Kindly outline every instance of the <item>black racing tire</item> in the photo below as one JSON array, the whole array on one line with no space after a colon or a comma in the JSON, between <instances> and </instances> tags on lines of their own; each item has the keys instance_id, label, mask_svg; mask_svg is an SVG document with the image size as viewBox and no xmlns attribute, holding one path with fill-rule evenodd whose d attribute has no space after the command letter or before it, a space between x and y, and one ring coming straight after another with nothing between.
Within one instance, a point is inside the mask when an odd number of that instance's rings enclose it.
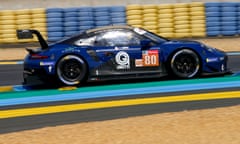
<instances>
[{"instance_id":1,"label":"black racing tire","mask_svg":"<svg viewBox=\"0 0 240 144\"><path fill-rule=\"evenodd\" d=\"M192 50L188 49L181 49L173 54L170 60L170 70L173 75L178 78L188 79L191 78L198 76L200 72L201 64L199 56Z\"/></svg>"},{"instance_id":2,"label":"black racing tire","mask_svg":"<svg viewBox=\"0 0 240 144\"><path fill-rule=\"evenodd\" d=\"M87 74L87 66L84 60L79 57L75 55L67 55L63 57L58 61L56 68L57 77L62 84L71 86L76 85L76 86L79 85L84 82Z\"/></svg>"}]
</instances>

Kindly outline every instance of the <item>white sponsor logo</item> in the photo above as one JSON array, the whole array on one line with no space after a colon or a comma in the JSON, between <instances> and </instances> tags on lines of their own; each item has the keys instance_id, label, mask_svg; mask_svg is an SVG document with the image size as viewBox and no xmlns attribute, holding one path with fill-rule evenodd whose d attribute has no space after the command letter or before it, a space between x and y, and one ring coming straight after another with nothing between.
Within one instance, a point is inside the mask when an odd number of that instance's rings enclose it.
<instances>
[{"instance_id":1,"label":"white sponsor logo","mask_svg":"<svg viewBox=\"0 0 240 144\"><path fill-rule=\"evenodd\" d=\"M121 51L117 53L115 57L115 60L117 64L118 64L117 69L129 69L130 67L130 60L129 56L126 52L122 51Z\"/></svg>"}]
</instances>

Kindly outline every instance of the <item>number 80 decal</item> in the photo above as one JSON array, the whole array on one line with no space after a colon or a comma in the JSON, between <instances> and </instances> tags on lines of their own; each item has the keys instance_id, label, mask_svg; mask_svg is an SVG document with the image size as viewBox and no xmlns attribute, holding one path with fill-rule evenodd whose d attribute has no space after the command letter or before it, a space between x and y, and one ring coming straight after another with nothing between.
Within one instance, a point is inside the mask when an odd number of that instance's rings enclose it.
<instances>
[{"instance_id":1,"label":"number 80 decal","mask_svg":"<svg viewBox=\"0 0 240 144\"><path fill-rule=\"evenodd\" d=\"M150 50L146 51L143 51L142 55L143 65L144 66L159 66L159 55L158 50Z\"/></svg>"}]
</instances>

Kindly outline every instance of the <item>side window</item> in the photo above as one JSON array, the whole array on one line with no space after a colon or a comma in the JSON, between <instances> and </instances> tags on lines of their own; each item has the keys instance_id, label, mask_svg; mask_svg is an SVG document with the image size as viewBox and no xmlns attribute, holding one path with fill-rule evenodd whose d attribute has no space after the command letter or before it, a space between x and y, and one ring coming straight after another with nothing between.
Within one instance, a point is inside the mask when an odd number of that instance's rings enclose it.
<instances>
[{"instance_id":1,"label":"side window","mask_svg":"<svg viewBox=\"0 0 240 144\"><path fill-rule=\"evenodd\" d=\"M140 38L134 33L130 31L120 30L114 30L112 31L107 31L98 35L96 38L96 42L95 45L100 46L133 46L140 45Z\"/></svg>"},{"instance_id":2,"label":"side window","mask_svg":"<svg viewBox=\"0 0 240 144\"><path fill-rule=\"evenodd\" d=\"M96 36L91 36L93 37L83 38L82 38L76 41L75 44L75 45L80 46L93 46L96 38Z\"/></svg>"}]
</instances>

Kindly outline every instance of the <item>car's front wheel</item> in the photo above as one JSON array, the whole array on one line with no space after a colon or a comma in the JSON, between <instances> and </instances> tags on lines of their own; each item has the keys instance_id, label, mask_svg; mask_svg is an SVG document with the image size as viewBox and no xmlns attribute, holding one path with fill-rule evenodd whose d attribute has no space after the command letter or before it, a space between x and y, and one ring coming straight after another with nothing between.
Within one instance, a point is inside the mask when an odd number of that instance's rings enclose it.
<instances>
[{"instance_id":1,"label":"car's front wheel","mask_svg":"<svg viewBox=\"0 0 240 144\"><path fill-rule=\"evenodd\" d=\"M175 52L171 58L170 63L170 69L173 75L179 78L192 78L198 75L200 71L200 65L201 67L199 56L193 51L189 49L182 49L176 52Z\"/></svg>"},{"instance_id":2,"label":"car's front wheel","mask_svg":"<svg viewBox=\"0 0 240 144\"><path fill-rule=\"evenodd\" d=\"M78 85L85 79L87 72L87 67L85 62L80 57L73 55L68 55L63 57L62 57L57 64L57 68L56 66L57 72L57 76L61 83L62 83L65 85Z\"/></svg>"}]
</instances>

